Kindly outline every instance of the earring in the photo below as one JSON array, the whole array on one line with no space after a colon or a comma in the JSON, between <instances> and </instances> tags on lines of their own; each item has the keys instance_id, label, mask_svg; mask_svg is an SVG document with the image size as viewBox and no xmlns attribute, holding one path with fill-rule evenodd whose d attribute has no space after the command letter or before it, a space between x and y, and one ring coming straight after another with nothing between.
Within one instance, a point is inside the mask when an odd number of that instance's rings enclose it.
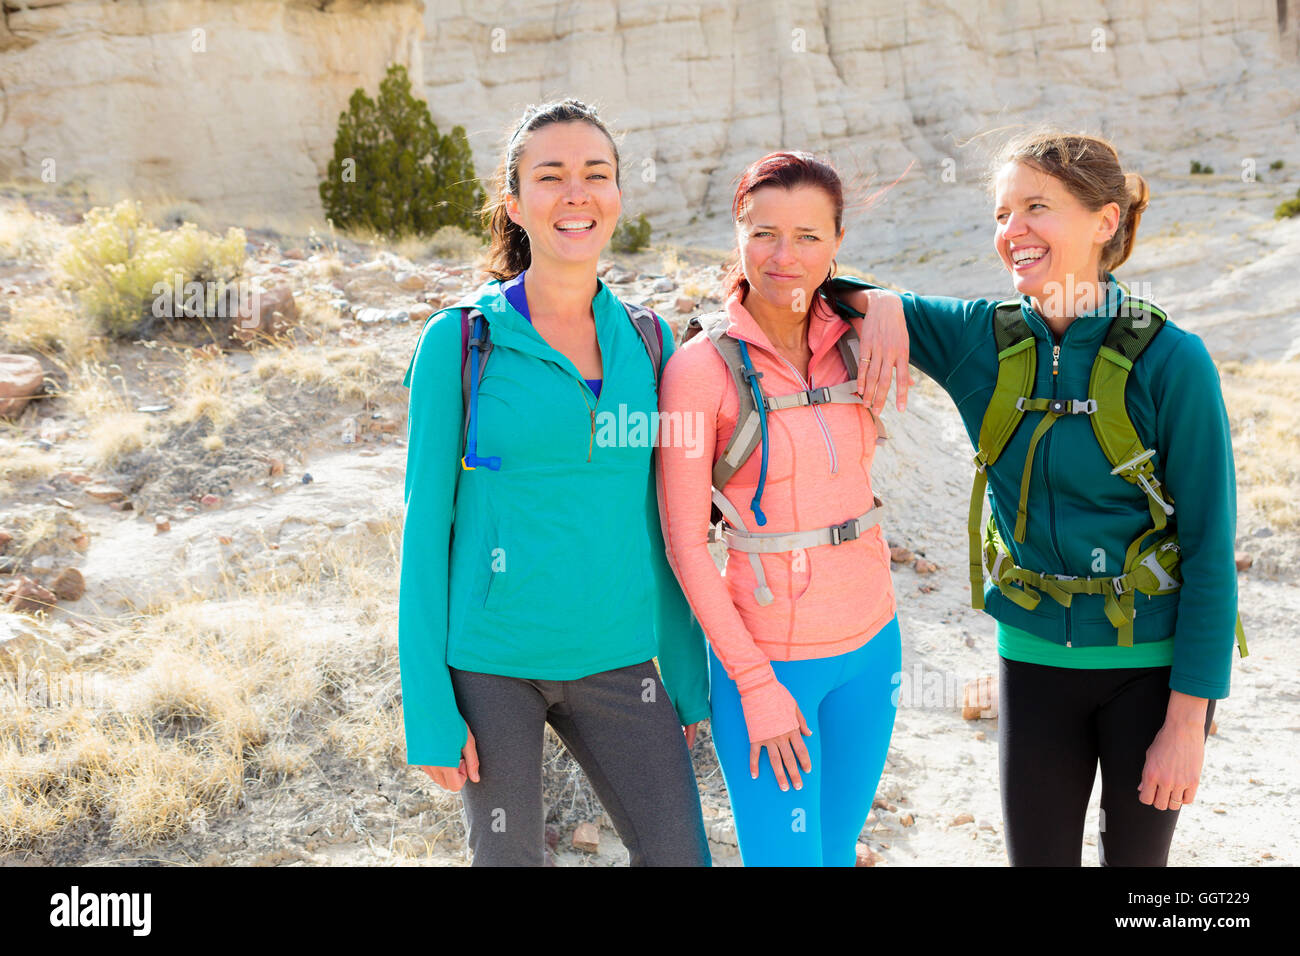
<instances>
[{"instance_id":1,"label":"earring","mask_svg":"<svg viewBox=\"0 0 1300 956\"><path fill-rule=\"evenodd\" d=\"M831 268L826 279L823 281L827 283L832 280L836 273L837 269L837 263L835 259L833 259Z\"/></svg>"}]
</instances>

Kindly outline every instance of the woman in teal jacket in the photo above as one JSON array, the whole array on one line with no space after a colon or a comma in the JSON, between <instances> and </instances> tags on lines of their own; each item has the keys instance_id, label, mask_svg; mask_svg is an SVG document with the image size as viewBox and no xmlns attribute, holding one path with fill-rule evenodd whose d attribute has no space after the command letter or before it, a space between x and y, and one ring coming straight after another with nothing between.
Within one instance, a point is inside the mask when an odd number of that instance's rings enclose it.
<instances>
[{"instance_id":1,"label":"woman in teal jacket","mask_svg":"<svg viewBox=\"0 0 1300 956\"><path fill-rule=\"evenodd\" d=\"M1005 302L846 290L870 284L840 279L846 302L896 330L877 340L872 364L898 367L902 391L908 359L947 390L957 405L987 481L993 521L983 541L972 517L974 602L999 621L1001 787L1009 858L1013 865L1079 865L1086 809L1099 761L1103 776L1098 852L1104 865L1165 865L1179 808L1194 800L1215 700L1227 696L1234 636L1239 636L1234 555L1236 500L1230 432L1215 365L1200 339L1170 323L1155 305L1130 294L1111 273L1128 258L1149 193L1143 177L1122 171L1113 146L1093 137L1035 132L1009 144L995 164L995 247L1021 298ZM1143 451L1117 463L1104 451L1093 424L1113 437L1122 405ZM1006 413L1004 423L1015 428L998 455L989 408L1012 409L1021 398L1023 418ZM1000 386L1000 359L1033 374L1016 389ZM1095 384L1120 368L1127 372L1118 391ZM971 513L982 505L982 486L976 484ZM983 587L981 566L997 579Z\"/></svg>"},{"instance_id":2,"label":"woman in teal jacket","mask_svg":"<svg viewBox=\"0 0 1300 956\"><path fill-rule=\"evenodd\" d=\"M490 212L492 281L430 320L420 337L405 383L411 388L400 589L399 652L408 760L445 788L463 792L475 865L540 865L543 860L542 753L544 724L550 723L583 768L636 865L709 865L709 855L688 747L708 710L706 645L667 562L659 525L651 458L657 420L657 369L628 311L597 276L597 261L621 213L617 147L590 107L570 100L529 109L507 147ZM475 391L468 428L471 456L463 465L462 308L483 315L491 348ZM671 331L655 316L665 362L672 349Z\"/></svg>"}]
</instances>

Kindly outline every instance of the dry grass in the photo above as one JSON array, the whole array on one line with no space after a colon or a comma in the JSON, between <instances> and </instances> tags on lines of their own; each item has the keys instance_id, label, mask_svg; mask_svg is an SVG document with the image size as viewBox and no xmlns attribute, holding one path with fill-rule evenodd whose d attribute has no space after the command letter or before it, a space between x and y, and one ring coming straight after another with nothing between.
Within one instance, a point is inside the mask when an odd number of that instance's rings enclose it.
<instances>
[{"instance_id":1,"label":"dry grass","mask_svg":"<svg viewBox=\"0 0 1300 956\"><path fill-rule=\"evenodd\" d=\"M36 351L66 371L71 366L84 362L101 360L104 355L103 339L98 334L97 323L76 311L64 297L52 293L43 295L17 297L11 306L11 316L0 328L0 336L15 347Z\"/></svg>"},{"instance_id":2,"label":"dry grass","mask_svg":"<svg viewBox=\"0 0 1300 956\"><path fill-rule=\"evenodd\" d=\"M299 386L313 386L329 390L341 400L370 398L381 384L391 383L393 373L380 350L372 345L357 348L297 349L270 349L260 352L252 372L262 380L282 377Z\"/></svg>"},{"instance_id":3,"label":"dry grass","mask_svg":"<svg viewBox=\"0 0 1300 956\"><path fill-rule=\"evenodd\" d=\"M1277 529L1300 530L1300 502L1295 491L1300 487L1300 419L1294 412L1300 405L1300 359L1286 362L1225 362L1220 365L1222 387L1233 431L1233 443L1239 498L1247 507L1255 510Z\"/></svg>"},{"instance_id":4,"label":"dry grass","mask_svg":"<svg viewBox=\"0 0 1300 956\"><path fill-rule=\"evenodd\" d=\"M24 205L7 205L0 211L0 259L10 258L33 264L44 264L49 262L58 248L66 229L52 217L41 213L34 213Z\"/></svg>"},{"instance_id":5,"label":"dry grass","mask_svg":"<svg viewBox=\"0 0 1300 956\"><path fill-rule=\"evenodd\" d=\"M13 493L15 482L26 482L42 480L61 470L60 460L49 452L37 447L24 446L22 433L11 426L0 431L0 498Z\"/></svg>"},{"instance_id":6,"label":"dry grass","mask_svg":"<svg viewBox=\"0 0 1300 956\"><path fill-rule=\"evenodd\" d=\"M242 804L252 787L276 786L314 766L314 755L321 751L368 763L400 767L402 747L395 640L396 568L401 519L396 514L373 522L368 548L349 538L324 540L309 564L277 574L250 575L237 568L212 592L177 601L119 623L110 637L113 650L96 672L107 692L59 707L35 706L14 691L14 677L0 668L0 700L17 705L0 707L0 851L51 846L79 823L94 825L114 846L143 847L206 827L209 820Z\"/></svg>"}]
</instances>

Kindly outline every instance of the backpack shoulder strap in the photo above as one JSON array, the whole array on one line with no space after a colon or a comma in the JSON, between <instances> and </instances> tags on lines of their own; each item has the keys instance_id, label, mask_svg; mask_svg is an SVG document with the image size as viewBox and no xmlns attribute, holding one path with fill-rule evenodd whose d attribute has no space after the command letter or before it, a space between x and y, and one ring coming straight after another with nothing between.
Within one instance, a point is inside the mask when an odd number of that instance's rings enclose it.
<instances>
[{"instance_id":1,"label":"backpack shoulder strap","mask_svg":"<svg viewBox=\"0 0 1300 956\"><path fill-rule=\"evenodd\" d=\"M623 304L652 362L654 377L657 391L659 385L663 354L663 332L658 316L650 309L642 305L625 302Z\"/></svg>"},{"instance_id":2,"label":"backpack shoulder strap","mask_svg":"<svg viewBox=\"0 0 1300 956\"><path fill-rule=\"evenodd\" d=\"M1035 337L1021 313L1021 302L1013 300L997 304L993 320L993 330L998 356L998 370L995 388L981 424L978 448L986 466L996 461L1023 418L1024 412L1017 408L1017 399L1031 396L1036 376L1036 360Z\"/></svg>"},{"instance_id":3,"label":"backpack shoulder strap","mask_svg":"<svg viewBox=\"0 0 1300 956\"><path fill-rule=\"evenodd\" d=\"M1018 406L1018 399L1032 396L1036 375L1036 355L1035 338L1022 313L1021 303L1016 299L997 303L993 319L993 331L998 357L998 367L995 388L982 419L975 462L976 472L972 487L968 522L969 562L972 608L983 609L983 570L981 544L983 507L987 482L986 468L997 460L1024 417L1024 412Z\"/></svg>"},{"instance_id":4,"label":"backpack shoulder strap","mask_svg":"<svg viewBox=\"0 0 1300 956\"><path fill-rule=\"evenodd\" d=\"M729 319L727 313L720 311L692 318L684 334L685 341L699 332L706 334L730 372L736 389L738 408L736 426L713 470L713 487L721 491L762 441L760 415L746 376L745 362L738 341L727 334Z\"/></svg>"},{"instance_id":5,"label":"backpack shoulder strap","mask_svg":"<svg viewBox=\"0 0 1300 956\"><path fill-rule=\"evenodd\" d=\"M1096 401L1096 412L1090 417L1095 437L1115 473L1129 482L1141 486L1148 497L1155 530L1163 530L1167 517L1174 512L1167 493L1162 493L1154 472L1153 451L1145 448L1127 411L1126 402L1126 386L1134 365L1168 320L1166 314L1152 303L1129 296L1112 321L1094 362L1089 383L1089 398Z\"/></svg>"}]
</instances>

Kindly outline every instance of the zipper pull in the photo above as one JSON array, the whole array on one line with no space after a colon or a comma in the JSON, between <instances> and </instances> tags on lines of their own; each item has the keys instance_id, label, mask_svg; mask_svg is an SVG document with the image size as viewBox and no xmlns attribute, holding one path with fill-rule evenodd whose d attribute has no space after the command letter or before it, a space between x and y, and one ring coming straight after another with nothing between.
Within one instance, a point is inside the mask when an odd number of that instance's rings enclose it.
<instances>
[{"instance_id":1,"label":"zipper pull","mask_svg":"<svg viewBox=\"0 0 1300 956\"><path fill-rule=\"evenodd\" d=\"M595 412L594 408L589 407L590 423L590 429L589 448L587 462L591 462L592 451L594 443L595 421Z\"/></svg>"},{"instance_id":2,"label":"zipper pull","mask_svg":"<svg viewBox=\"0 0 1300 956\"><path fill-rule=\"evenodd\" d=\"M1053 377L1059 374L1059 358L1061 349L1061 345L1053 345Z\"/></svg>"}]
</instances>

